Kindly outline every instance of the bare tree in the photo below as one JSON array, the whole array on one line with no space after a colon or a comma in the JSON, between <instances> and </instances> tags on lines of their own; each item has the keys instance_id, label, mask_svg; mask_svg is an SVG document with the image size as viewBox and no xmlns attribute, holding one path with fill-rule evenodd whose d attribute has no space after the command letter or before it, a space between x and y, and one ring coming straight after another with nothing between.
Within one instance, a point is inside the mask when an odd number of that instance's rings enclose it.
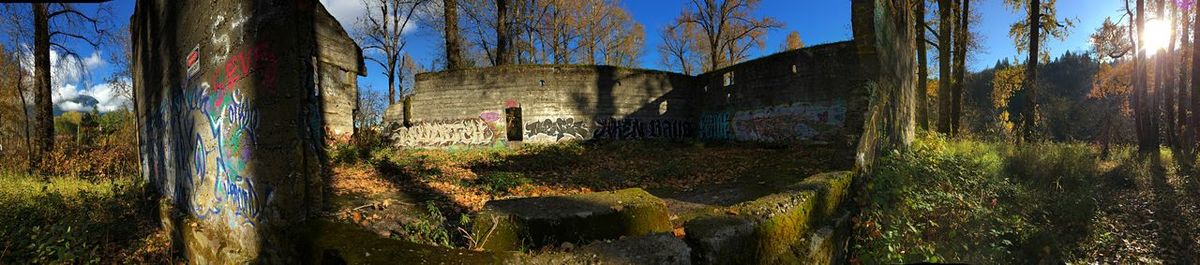
<instances>
[{"instance_id":1,"label":"bare tree","mask_svg":"<svg viewBox=\"0 0 1200 265\"><path fill-rule=\"evenodd\" d=\"M60 63L72 63L86 74L86 70L78 53L68 45L68 41L83 42L96 49L107 43L110 33L111 9L106 5L98 5L94 14L86 14L76 9L73 5L57 3L53 4L34 3L28 11L17 5L4 5L5 18L10 42L17 47L32 40L32 65L33 75L32 86L36 120L34 124L34 143L40 154L33 156L33 164L36 168L40 163L41 155L50 150L54 145L53 104L51 94L52 81L55 77L51 76L51 51L56 51Z\"/></svg>"},{"instance_id":2,"label":"bare tree","mask_svg":"<svg viewBox=\"0 0 1200 265\"><path fill-rule=\"evenodd\" d=\"M701 34L702 40L702 48L708 62L705 66L705 70L714 70L744 60L748 55L749 50L763 47L766 30L781 28L783 24L769 17L758 19L751 16L752 11L758 6L760 0L690 0L691 6L676 20L682 23L690 23L695 25Z\"/></svg>"},{"instance_id":3,"label":"bare tree","mask_svg":"<svg viewBox=\"0 0 1200 265\"><path fill-rule=\"evenodd\" d=\"M697 40L698 33L692 24L688 23L676 23L676 24L665 26L661 34L663 41L658 48L662 64L688 75L696 74L701 63L701 59L698 52L700 49Z\"/></svg>"},{"instance_id":4,"label":"bare tree","mask_svg":"<svg viewBox=\"0 0 1200 265\"><path fill-rule=\"evenodd\" d=\"M363 45L363 49L367 54L366 59L375 63L385 70L384 74L388 77L388 103L397 103L399 99L397 94L400 90L399 84L402 80L401 66L402 52L407 44L407 40L404 36L411 23L415 22L415 15L419 9L431 0L362 0L364 5L368 7L368 13L360 19L358 25L359 29L360 41Z\"/></svg>"}]
</instances>

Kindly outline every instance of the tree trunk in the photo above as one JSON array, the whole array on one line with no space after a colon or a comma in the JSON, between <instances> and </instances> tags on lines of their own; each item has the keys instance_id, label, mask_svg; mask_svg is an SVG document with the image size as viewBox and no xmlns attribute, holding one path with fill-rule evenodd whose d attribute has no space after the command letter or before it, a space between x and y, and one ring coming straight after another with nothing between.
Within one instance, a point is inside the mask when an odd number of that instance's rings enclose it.
<instances>
[{"instance_id":1,"label":"tree trunk","mask_svg":"<svg viewBox=\"0 0 1200 265\"><path fill-rule=\"evenodd\" d=\"M917 56L918 72L917 76L916 97L916 122L918 127L925 130L929 130L929 116L927 94L928 71L926 54L927 50L926 44L925 23L925 2L922 0L915 3L916 7L914 15L916 21L914 29L915 41Z\"/></svg>"},{"instance_id":2,"label":"tree trunk","mask_svg":"<svg viewBox=\"0 0 1200 265\"><path fill-rule=\"evenodd\" d=\"M1177 152L1179 146L1178 135L1176 119L1176 98L1178 95L1178 81L1181 76L1175 75L1178 67L1172 60L1176 54L1175 46L1177 45L1176 38L1172 37L1169 42L1167 51L1162 55L1163 65L1162 73L1163 79L1163 89L1164 95L1163 99L1164 103L1164 121L1166 128L1166 138L1168 146ZM1173 23L1172 32L1178 32L1177 24Z\"/></svg>"},{"instance_id":3,"label":"tree trunk","mask_svg":"<svg viewBox=\"0 0 1200 265\"><path fill-rule=\"evenodd\" d=\"M1182 19L1181 26L1179 60L1177 66L1177 71L1178 78L1175 87L1178 92L1176 108L1176 125L1178 136L1178 142L1179 146L1184 153L1191 157L1191 144L1188 121L1188 115L1189 103L1188 99L1190 94L1187 88L1188 82L1188 57L1191 44L1187 38L1190 34L1190 27L1188 15L1189 10L1181 10L1180 17Z\"/></svg>"},{"instance_id":4,"label":"tree trunk","mask_svg":"<svg viewBox=\"0 0 1200 265\"><path fill-rule=\"evenodd\" d=\"M388 90L389 104L394 104L398 102L396 98L396 76L397 74L395 70L395 63L388 64Z\"/></svg>"},{"instance_id":5,"label":"tree trunk","mask_svg":"<svg viewBox=\"0 0 1200 265\"><path fill-rule=\"evenodd\" d=\"M950 134L951 94L951 82L953 78L951 73L952 53L951 47L952 43L953 8L952 5L953 0L938 0L939 16L940 18L938 40L939 59L938 114L938 132L946 134Z\"/></svg>"},{"instance_id":6,"label":"tree trunk","mask_svg":"<svg viewBox=\"0 0 1200 265\"><path fill-rule=\"evenodd\" d=\"M951 103L952 104L950 129L952 136L957 136L961 127L962 105L962 96L964 91L966 70L965 61L968 37L969 0L959 0L961 4L958 21L958 28L955 35L956 43L954 49L955 54L954 59L955 61L954 80Z\"/></svg>"},{"instance_id":7,"label":"tree trunk","mask_svg":"<svg viewBox=\"0 0 1200 265\"><path fill-rule=\"evenodd\" d=\"M49 52L50 40L48 26L48 13L46 4L33 4L35 33L34 42L34 59L35 77L34 82L36 115L37 119L35 131L39 153L33 162L35 167L39 167L42 156L52 150L54 141L53 112L51 97L50 56Z\"/></svg>"},{"instance_id":8,"label":"tree trunk","mask_svg":"<svg viewBox=\"0 0 1200 265\"><path fill-rule=\"evenodd\" d=\"M23 133L26 146L26 154L27 158L26 173L31 175L34 174L34 155L33 151L34 147L32 144L30 132L30 110L22 88L24 80L23 79L25 75L24 70L17 66L15 75L17 79L15 90L16 90L21 103L21 107L23 111L24 126L22 126Z\"/></svg>"},{"instance_id":9,"label":"tree trunk","mask_svg":"<svg viewBox=\"0 0 1200 265\"><path fill-rule=\"evenodd\" d=\"M447 68L449 70L457 70L465 68L461 51L461 41L459 27L458 28L457 0L443 0L444 4L443 17L445 21L444 33L445 37L445 45Z\"/></svg>"},{"instance_id":10,"label":"tree trunk","mask_svg":"<svg viewBox=\"0 0 1200 265\"><path fill-rule=\"evenodd\" d=\"M510 43L511 38L509 29L507 0L497 0L497 25L496 29L497 41L497 56L495 66L511 64L512 54Z\"/></svg>"},{"instance_id":11,"label":"tree trunk","mask_svg":"<svg viewBox=\"0 0 1200 265\"><path fill-rule=\"evenodd\" d=\"M1189 118L1189 123L1187 137L1189 143L1188 148L1192 150L1193 156L1196 152L1196 148L1197 126L1200 126L1200 79L1196 79L1200 76L1200 67L1197 67L1196 63L1200 62L1200 5L1194 5L1197 9L1193 11L1194 20L1192 26L1194 31L1192 42L1192 50L1191 87L1191 102L1190 106L1192 114Z\"/></svg>"},{"instance_id":12,"label":"tree trunk","mask_svg":"<svg viewBox=\"0 0 1200 265\"><path fill-rule=\"evenodd\" d=\"M1025 72L1025 80L1024 85L1026 92L1026 102L1024 112L1022 116L1023 138L1027 141L1033 140L1036 127L1037 81L1037 68L1040 51L1039 46L1041 26L1039 19L1041 17L1040 8L1040 0L1030 0L1028 10L1029 15L1028 20L1029 28L1029 43L1028 56Z\"/></svg>"},{"instance_id":13,"label":"tree trunk","mask_svg":"<svg viewBox=\"0 0 1200 265\"><path fill-rule=\"evenodd\" d=\"M1146 74L1146 57L1143 49L1144 45L1144 40L1137 36L1136 40L1137 44L1135 64L1134 83L1134 112L1139 151L1143 153L1157 152L1156 133L1151 131L1150 121L1154 119L1154 116L1150 114L1147 102L1153 102L1148 97ZM1144 32L1145 14L1145 7L1144 0L1136 0L1136 27L1138 35Z\"/></svg>"}]
</instances>

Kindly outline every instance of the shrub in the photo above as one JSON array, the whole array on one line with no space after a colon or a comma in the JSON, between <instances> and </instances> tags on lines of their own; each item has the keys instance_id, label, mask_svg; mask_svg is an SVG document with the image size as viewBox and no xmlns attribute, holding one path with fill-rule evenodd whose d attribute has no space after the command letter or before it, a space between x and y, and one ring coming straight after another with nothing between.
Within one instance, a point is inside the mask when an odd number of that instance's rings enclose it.
<instances>
[{"instance_id":1,"label":"shrub","mask_svg":"<svg viewBox=\"0 0 1200 265\"><path fill-rule=\"evenodd\" d=\"M522 174L517 172L505 172L488 172L486 173L478 179L478 185L487 192L493 194L497 194L506 193L510 190L525 184L529 184L531 181Z\"/></svg>"}]
</instances>

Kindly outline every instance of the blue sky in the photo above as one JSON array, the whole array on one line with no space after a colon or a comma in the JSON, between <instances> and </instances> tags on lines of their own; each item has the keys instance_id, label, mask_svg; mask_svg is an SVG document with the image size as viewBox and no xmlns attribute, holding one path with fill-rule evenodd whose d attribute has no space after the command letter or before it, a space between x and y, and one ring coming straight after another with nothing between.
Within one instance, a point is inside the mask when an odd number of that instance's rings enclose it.
<instances>
[{"instance_id":1,"label":"blue sky","mask_svg":"<svg viewBox=\"0 0 1200 265\"><path fill-rule=\"evenodd\" d=\"M852 39L850 23L850 0L763 0L754 15L772 17L785 23L783 28L770 31L767 36L766 48L752 52L752 58L777 52L786 35L793 30L799 32L806 45L813 45ZM1003 5L1003 0L973 0L971 6L982 14L982 21L976 27L984 36L984 47L968 65L971 70L981 70L1004 58L1019 58L1008 34L1009 25L1022 18L1022 14L1015 13ZM1114 20L1122 14L1117 10L1123 7L1123 0L1059 0L1057 9L1060 17L1079 20L1066 41L1051 40L1047 47L1050 54L1056 56L1066 51L1085 51L1089 49L1088 37L1103 21L1105 17L1113 16ZM624 0L622 4L646 29L646 41L640 61L643 68L662 69L656 49L660 42L659 30L672 21L685 6L688 0ZM56 94L63 98L79 95L103 96L103 81L112 71L112 62L88 64L89 71L80 78L56 84ZM420 65L429 65L441 40L420 30L436 30L417 25L418 31L407 35L410 39L407 52L413 55ZM346 26L352 25L355 18L364 12L359 0L320 0ZM132 12L134 0L119 0L110 3L114 12L113 23L119 28L124 28ZM368 64L368 72L372 75L359 78L360 87L369 87L376 90L383 90L386 85L386 77L380 74L381 69L372 64ZM90 46L82 43L73 43L73 47L83 56L96 56L106 59L116 51L116 47L105 47L97 51L92 50ZM93 10L92 5L80 4L84 10Z\"/></svg>"}]
</instances>

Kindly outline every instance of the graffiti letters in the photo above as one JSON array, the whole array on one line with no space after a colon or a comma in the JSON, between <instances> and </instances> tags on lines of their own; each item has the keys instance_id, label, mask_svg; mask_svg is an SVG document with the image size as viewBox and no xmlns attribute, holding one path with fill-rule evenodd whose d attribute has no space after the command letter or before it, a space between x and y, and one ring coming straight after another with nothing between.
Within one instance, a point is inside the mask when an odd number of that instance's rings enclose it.
<instances>
[{"instance_id":1,"label":"graffiti letters","mask_svg":"<svg viewBox=\"0 0 1200 265\"><path fill-rule=\"evenodd\" d=\"M694 123L686 121L662 119L647 119L647 120L632 118L619 119L611 118L597 118L595 121L596 127L593 134L594 139L626 140L643 139L654 139L683 138L690 137L695 130Z\"/></svg>"},{"instance_id":2,"label":"graffiti letters","mask_svg":"<svg viewBox=\"0 0 1200 265\"><path fill-rule=\"evenodd\" d=\"M498 112L494 111L485 111L480 114L480 118L487 122L491 123L499 121L501 116Z\"/></svg>"},{"instance_id":3,"label":"graffiti letters","mask_svg":"<svg viewBox=\"0 0 1200 265\"><path fill-rule=\"evenodd\" d=\"M495 128L481 119L465 119L463 120L450 120L419 122L408 128L400 127L393 131L391 138L396 145L411 147L434 147L464 145L488 145L497 142Z\"/></svg>"},{"instance_id":4,"label":"graffiti letters","mask_svg":"<svg viewBox=\"0 0 1200 265\"><path fill-rule=\"evenodd\" d=\"M721 112L719 113L706 113L702 115L699 125L699 137L703 139L718 140L729 140L733 139L733 132L731 126L731 118L728 112Z\"/></svg>"},{"instance_id":5,"label":"graffiti letters","mask_svg":"<svg viewBox=\"0 0 1200 265\"><path fill-rule=\"evenodd\" d=\"M585 120L579 120L577 121L573 118L558 118L556 119L545 119L541 121L536 121L525 125L527 132L526 134L529 139L536 139L542 137L551 137L553 141L560 141L565 139L585 139L590 138L590 131Z\"/></svg>"},{"instance_id":6,"label":"graffiti letters","mask_svg":"<svg viewBox=\"0 0 1200 265\"><path fill-rule=\"evenodd\" d=\"M252 47L243 51L237 53L232 56L222 65L218 65L218 71L213 77L212 83L215 90L224 90L231 87L244 78L255 72L259 73L261 78L260 85L267 89L273 88L276 80L278 66L276 57L269 51L269 47L264 43L258 43Z\"/></svg>"},{"instance_id":7,"label":"graffiti letters","mask_svg":"<svg viewBox=\"0 0 1200 265\"><path fill-rule=\"evenodd\" d=\"M844 123L846 108L843 102L819 102L815 103L803 102L738 112L733 115L733 127L737 140L766 141L792 141L825 140L838 133Z\"/></svg>"}]
</instances>

